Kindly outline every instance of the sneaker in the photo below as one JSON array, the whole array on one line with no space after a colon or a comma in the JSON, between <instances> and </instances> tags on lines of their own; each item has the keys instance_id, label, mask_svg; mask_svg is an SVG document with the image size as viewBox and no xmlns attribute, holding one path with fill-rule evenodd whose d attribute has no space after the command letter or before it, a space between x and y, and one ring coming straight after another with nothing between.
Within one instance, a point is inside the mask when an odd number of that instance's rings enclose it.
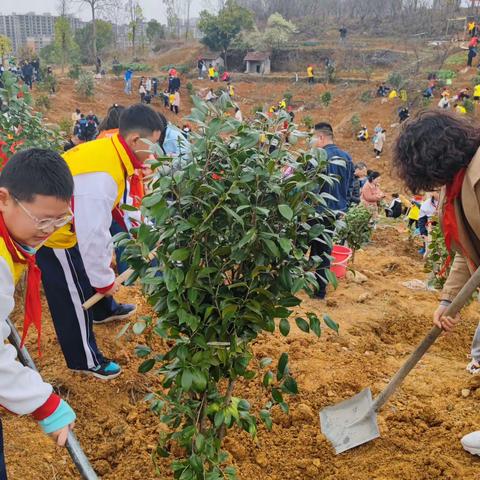
<instances>
[{"instance_id":1,"label":"sneaker","mask_svg":"<svg viewBox=\"0 0 480 480\"><path fill-rule=\"evenodd\" d=\"M119 304L116 310L112 312L110 316L104 319L100 320L93 320L93 324L105 324L111 322L115 320L119 320L126 319L130 317L135 313L137 309L136 305L130 304Z\"/></svg>"},{"instance_id":2,"label":"sneaker","mask_svg":"<svg viewBox=\"0 0 480 480\"><path fill-rule=\"evenodd\" d=\"M122 370L120 366L114 362L110 360L106 359L103 363L97 366L87 370L78 370L78 372L93 376L102 380L109 380L115 378L120 375Z\"/></svg>"},{"instance_id":3,"label":"sneaker","mask_svg":"<svg viewBox=\"0 0 480 480\"><path fill-rule=\"evenodd\" d=\"M418 253L423 256L423 254L424 256L426 251L425 248L422 247L422 248L418 250Z\"/></svg>"},{"instance_id":4,"label":"sneaker","mask_svg":"<svg viewBox=\"0 0 480 480\"><path fill-rule=\"evenodd\" d=\"M468 372L473 375L479 375L480 373L480 365L477 361L473 360L471 360L469 364L468 364L466 368L467 372Z\"/></svg>"},{"instance_id":5,"label":"sneaker","mask_svg":"<svg viewBox=\"0 0 480 480\"><path fill-rule=\"evenodd\" d=\"M466 435L461 439L461 443L464 449L473 455L480 455L480 431L476 431L470 433Z\"/></svg>"}]
</instances>

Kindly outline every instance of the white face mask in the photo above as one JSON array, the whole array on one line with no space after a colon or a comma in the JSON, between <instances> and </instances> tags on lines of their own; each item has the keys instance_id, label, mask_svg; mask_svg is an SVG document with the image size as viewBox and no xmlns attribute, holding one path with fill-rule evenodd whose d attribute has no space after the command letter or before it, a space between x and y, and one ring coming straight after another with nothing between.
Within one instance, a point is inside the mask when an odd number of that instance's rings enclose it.
<instances>
[{"instance_id":1,"label":"white face mask","mask_svg":"<svg viewBox=\"0 0 480 480\"><path fill-rule=\"evenodd\" d=\"M317 138L316 137L312 137L309 141L309 146L312 148L317 146L318 142Z\"/></svg>"}]
</instances>

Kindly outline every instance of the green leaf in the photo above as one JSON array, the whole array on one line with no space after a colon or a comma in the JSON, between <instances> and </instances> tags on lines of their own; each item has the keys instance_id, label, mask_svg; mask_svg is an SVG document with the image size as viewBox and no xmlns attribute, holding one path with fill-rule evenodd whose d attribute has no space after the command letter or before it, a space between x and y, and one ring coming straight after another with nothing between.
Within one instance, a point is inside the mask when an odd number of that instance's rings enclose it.
<instances>
[{"instance_id":1,"label":"green leaf","mask_svg":"<svg viewBox=\"0 0 480 480\"><path fill-rule=\"evenodd\" d=\"M192 371L191 371L187 369L183 371L181 378L181 386L183 390L188 391L191 389L192 384L193 380L193 376Z\"/></svg>"},{"instance_id":2,"label":"green leaf","mask_svg":"<svg viewBox=\"0 0 480 480\"><path fill-rule=\"evenodd\" d=\"M190 254L190 249L186 248L182 248L173 251L170 256L171 261L184 261L188 259Z\"/></svg>"},{"instance_id":3,"label":"green leaf","mask_svg":"<svg viewBox=\"0 0 480 480\"><path fill-rule=\"evenodd\" d=\"M280 256L280 252L276 244L272 240L268 239L263 239L262 241L266 246L269 251L273 256L277 258Z\"/></svg>"},{"instance_id":4,"label":"green leaf","mask_svg":"<svg viewBox=\"0 0 480 480\"><path fill-rule=\"evenodd\" d=\"M130 322L129 322L125 324L118 333L115 338L118 339L122 337L126 333L129 328L131 324Z\"/></svg>"},{"instance_id":5,"label":"green leaf","mask_svg":"<svg viewBox=\"0 0 480 480\"><path fill-rule=\"evenodd\" d=\"M216 412L216 413L214 417L214 424L216 428L219 428L224 422L225 418L225 414L223 409Z\"/></svg>"},{"instance_id":6,"label":"green leaf","mask_svg":"<svg viewBox=\"0 0 480 480\"><path fill-rule=\"evenodd\" d=\"M287 376L283 384L284 390L288 393L293 394L297 394L299 393L297 383L293 377L289 376Z\"/></svg>"},{"instance_id":7,"label":"green leaf","mask_svg":"<svg viewBox=\"0 0 480 480\"><path fill-rule=\"evenodd\" d=\"M198 392L202 392L206 389L207 385L207 379L206 375L202 372L198 370L193 370L193 384L194 390Z\"/></svg>"},{"instance_id":8,"label":"green leaf","mask_svg":"<svg viewBox=\"0 0 480 480\"><path fill-rule=\"evenodd\" d=\"M336 276L331 270L327 269L323 272L325 272L325 275L328 281L334 288L335 290L338 286L338 280Z\"/></svg>"},{"instance_id":9,"label":"green leaf","mask_svg":"<svg viewBox=\"0 0 480 480\"><path fill-rule=\"evenodd\" d=\"M279 329L282 335L287 337L290 331L290 323L288 319L284 318L282 318L279 323Z\"/></svg>"},{"instance_id":10,"label":"green leaf","mask_svg":"<svg viewBox=\"0 0 480 480\"><path fill-rule=\"evenodd\" d=\"M316 315L312 313L307 313L307 315L310 320L310 328L319 338L321 335L321 330L320 321Z\"/></svg>"},{"instance_id":11,"label":"green leaf","mask_svg":"<svg viewBox=\"0 0 480 480\"><path fill-rule=\"evenodd\" d=\"M278 205L278 209L281 215L286 219L290 221L293 217L293 211L289 206L285 204L280 204L282 205Z\"/></svg>"},{"instance_id":12,"label":"green leaf","mask_svg":"<svg viewBox=\"0 0 480 480\"><path fill-rule=\"evenodd\" d=\"M275 402L280 404L281 403L283 402L283 397L280 391L281 390L275 389L277 388L272 388L272 397Z\"/></svg>"},{"instance_id":13,"label":"green leaf","mask_svg":"<svg viewBox=\"0 0 480 480\"><path fill-rule=\"evenodd\" d=\"M297 317L295 320L298 327L298 328L304 332L308 333L309 331L309 325L307 321L300 317Z\"/></svg>"},{"instance_id":14,"label":"green leaf","mask_svg":"<svg viewBox=\"0 0 480 480\"><path fill-rule=\"evenodd\" d=\"M331 329L337 332L338 334L339 328L339 324L334 321L328 314L324 314L323 317L323 319L326 325Z\"/></svg>"},{"instance_id":15,"label":"green leaf","mask_svg":"<svg viewBox=\"0 0 480 480\"><path fill-rule=\"evenodd\" d=\"M263 385L268 388L272 383L273 381L273 374L271 371L267 371L269 372L266 372L263 378Z\"/></svg>"},{"instance_id":16,"label":"green leaf","mask_svg":"<svg viewBox=\"0 0 480 480\"><path fill-rule=\"evenodd\" d=\"M197 451L200 452L202 451L205 445L205 438L203 434L200 433L199 432L195 438L195 446Z\"/></svg>"},{"instance_id":17,"label":"green leaf","mask_svg":"<svg viewBox=\"0 0 480 480\"><path fill-rule=\"evenodd\" d=\"M244 222L242 218L235 212L228 207L227 206L223 206L222 208L229 216L234 218L242 227L244 226Z\"/></svg>"},{"instance_id":18,"label":"green leaf","mask_svg":"<svg viewBox=\"0 0 480 480\"><path fill-rule=\"evenodd\" d=\"M288 354L286 353L282 353L279 360L277 368L277 380L281 380L285 375L288 371Z\"/></svg>"},{"instance_id":19,"label":"green leaf","mask_svg":"<svg viewBox=\"0 0 480 480\"><path fill-rule=\"evenodd\" d=\"M137 322L133 325L133 329L132 329L135 334L139 335L143 333L146 327L146 323L144 322Z\"/></svg>"},{"instance_id":20,"label":"green leaf","mask_svg":"<svg viewBox=\"0 0 480 480\"><path fill-rule=\"evenodd\" d=\"M278 239L279 244L282 249L287 255L291 252L292 248L292 241L289 239L281 237L281 238Z\"/></svg>"},{"instance_id":21,"label":"green leaf","mask_svg":"<svg viewBox=\"0 0 480 480\"><path fill-rule=\"evenodd\" d=\"M140 373L145 373L149 371L154 367L155 363L155 359L150 359L146 360L139 366L138 371Z\"/></svg>"},{"instance_id":22,"label":"green leaf","mask_svg":"<svg viewBox=\"0 0 480 480\"><path fill-rule=\"evenodd\" d=\"M264 423L268 431L269 429L269 432L272 428L272 420L270 414L270 413L268 410L262 409L259 413L261 419Z\"/></svg>"},{"instance_id":23,"label":"green leaf","mask_svg":"<svg viewBox=\"0 0 480 480\"><path fill-rule=\"evenodd\" d=\"M147 346L141 345L139 345L135 347L135 354L140 358L145 357L151 354L151 348Z\"/></svg>"},{"instance_id":24,"label":"green leaf","mask_svg":"<svg viewBox=\"0 0 480 480\"><path fill-rule=\"evenodd\" d=\"M260 368L264 368L272 364L272 359L268 357L264 357L266 358L261 359L260 364Z\"/></svg>"}]
</instances>

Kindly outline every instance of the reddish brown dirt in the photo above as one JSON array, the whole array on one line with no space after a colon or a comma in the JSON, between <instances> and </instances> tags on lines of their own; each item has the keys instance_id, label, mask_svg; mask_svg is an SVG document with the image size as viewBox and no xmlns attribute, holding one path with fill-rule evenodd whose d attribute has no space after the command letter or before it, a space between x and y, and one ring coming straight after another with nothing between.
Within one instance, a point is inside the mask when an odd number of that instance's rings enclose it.
<instances>
[{"instance_id":1,"label":"reddish brown dirt","mask_svg":"<svg viewBox=\"0 0 480 480\"><path fill-rule=\"evenodd\" d=\"M371 244L357 254L355 267L369 278L366 284L359 285L342 281L337 291L331 293L326 304L305 297L300 311L328 312L340 325L340 335L325 330L320 340L294 328L286 340L278 334L261 337L253 347L258 358L269 356L277 359L283 350L289 353L291 370L298 380L300 394L290 400L291 416L274 411L273 433L260 427L257 441L242 432L233 432L225 443L242 480L351 480L438 480L479 479L480 461L462 450L458 438L479 426L478 402L480 398L480 383L474 383L465 370L471 337L480 317L477 305L473 303L464 314L464 321L455 333L441 338L379 415L382 438L337 457L320 431L318 413L320 409L350 396L369 386L377 394L431 325L431 314L439 297L435 293L409 290L401 283L416 278L424 279L423 266L408 238L404 225L400 222L379 226ZM117 340L115 336L123 325L96 326L97 338L106 355L118 360L124 369L123 375L108 383L72 374L66 369L47 313L44 314L43 357L39 365L46 380L52 382L78 413L76 432L93 465L104 480L172 478L167 461L163 461L155 468L150 458L158 435L164 428L141 399L158 381L153 374L137 374L138 361L132 352L136 344L146 341L129 333ZM326 87L319 85L312 87L262 82L239 83L236 91L245 115L258 103L278 101L285 91L292 91L295 104L307 103L312 106L297 116L299 122L306 113L315 120L326 119L338 127L338 143L351 151L356 160L364 160L385 173L384 184L391 193L399 184L389 173L389 146L395 131L389 126L396 121L396 104L381 104L376 100L366 106L357 101L359 90L335 88L333 104L327 109L319 107L319 97ZM8 469L11 479L79 479L66 452L55 447L29 419L4 415ZM107 80L99 87L95 101L84 102L74 96L70 81L63 81L48 116L56 122L79 105L85 110L92 108L101 116L110 103L130 100L121 93L121 81ZM353 112L358 112L371 130L379 120L387 130L387 149L383 160L374 161L370 144L360 144L352 140L349 121ZM267 400L259 380L240 386L237 393L259 408ZM136 301L140 316L149 312L136 288L123 288L120 300ZM467 398L462 397L461 390L467 387L472 391Z\"/></svg>"}]
</instances>

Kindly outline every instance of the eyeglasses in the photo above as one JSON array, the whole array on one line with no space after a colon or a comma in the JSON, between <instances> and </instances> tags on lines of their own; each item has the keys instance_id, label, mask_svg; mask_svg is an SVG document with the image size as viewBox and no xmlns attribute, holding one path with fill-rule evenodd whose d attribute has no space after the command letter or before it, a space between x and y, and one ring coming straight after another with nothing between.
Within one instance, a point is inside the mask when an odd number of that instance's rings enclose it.
<instances>
[{"instance_id":1,"label":"eyeglasses","mask_svg":"<svg viewBox=\"0 0 480 480\"><path fill-rule=\"evenodd\" d=\"M62 227L70 222L73 218L73 212L69 208L69 213L64 216L59 218L49 219L39 219L32 214L19 200L14 197L14 199L20 207L35 223L38 230L43 231L50 231L52 228L56 230Z\"/></svg>"}]
</instances>

